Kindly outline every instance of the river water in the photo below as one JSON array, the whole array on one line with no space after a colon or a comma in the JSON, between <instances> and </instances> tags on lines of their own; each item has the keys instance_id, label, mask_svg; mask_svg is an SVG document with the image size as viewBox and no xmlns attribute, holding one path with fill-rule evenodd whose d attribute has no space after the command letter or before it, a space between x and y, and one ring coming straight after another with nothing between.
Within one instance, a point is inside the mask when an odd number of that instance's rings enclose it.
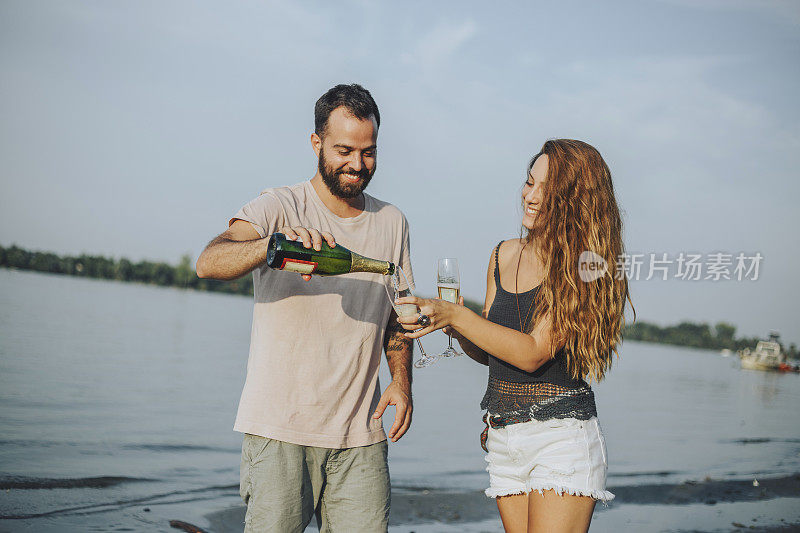
<instances>
[{"instance_id":1,"label":"river water","mask_svg":"<svg viewBox=\"0 0 800 533\"><path fill-rule=\"evenodd\" d=\"M247 361L252 307L251 298L0 269L0 531L170 531L168 519L178 519L204 526L206 514L241 504L237 491L241 435L231 431ZM737 359L708 351L627 342L606 380L595 387L599 418L606 435L610 463L609 486L683 482L687 480L762 478L800 473L800 376L739 370ZM486 369L465 358L443 360L431 367L415 371L415 407L413 428L399 443L390 444L390 472L396 490L448 489L469 491L484 489L488 479L478 437L482 427L478 405L486 383ZM422 339L428 352L443 350L447 338L439 332ZM383 364L381 383L389 381Z\"/></svg>"}]
</instances>

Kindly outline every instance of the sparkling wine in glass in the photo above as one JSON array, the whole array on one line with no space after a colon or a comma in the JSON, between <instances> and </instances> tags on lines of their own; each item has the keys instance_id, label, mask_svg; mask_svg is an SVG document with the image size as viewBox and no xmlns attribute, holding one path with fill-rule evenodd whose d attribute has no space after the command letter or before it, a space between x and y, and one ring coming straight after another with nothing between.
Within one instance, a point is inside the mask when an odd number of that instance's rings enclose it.
<instances>
[{"instance_id":1,"label":"sparkling wine in glass","mask_svg":"<svg viewBox=\"0 0 800 533\"><path fill-rule=\"evenodd\" d=\"M459 300L460 288L460 278L457 258L443 258L438 260L437 273L437 283L439 298L446 301L457 304ZM448 335L448 348L439 357L450 357L464 355L453 347L452 340L452 336Z\"/></svg>"},{"instance_id":2,"label":"sparkling wine in glass","mask_svg":"<svg viewBox=\"0 0 800 533\"><path fill-rule=\"evenodd\" d=\"M419 311L416 305L412 304L397 304L396 302L401 296L400 284L401 276L404 281L408 291L408 295L413 295L408 280L401 267L397 265L395 273L389 277L389 283L385 284L386 291L392 305L398 316L407 316L417 314ZM433 356L427 355L423 347L419 338L415 339L422 355L414 364L415 368L424 368L434 363L438 360L439 356Z\"/></svg>"}]
</instances>

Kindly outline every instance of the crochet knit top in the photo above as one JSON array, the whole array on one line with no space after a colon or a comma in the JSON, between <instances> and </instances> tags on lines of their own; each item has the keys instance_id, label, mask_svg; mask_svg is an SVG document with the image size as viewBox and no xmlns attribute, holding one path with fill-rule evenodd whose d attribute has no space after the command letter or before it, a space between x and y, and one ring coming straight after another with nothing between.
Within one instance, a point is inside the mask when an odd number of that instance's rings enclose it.
<instances>
[{"instance_id":1,"label":"crochet knit top","mask_svg":"<svg viewBox=\"0 0 800 533\"><path fill-rule=\"evenodd\" d=\"M572 418L586 420L597 415L593 392L585 380L572 378L567 369L563 347L555 356L533 372L527 372L516 367L487 353L488 357L489 375L487 389L481 403L481 410L487 410L492 415L499 415L505 418L517 419L521 422L533 419L539 420ZM524 316L530 310L540 286L516 295L504 290L501 285L498 256L501 242L495 250L494 276L496 287L496 294L487 316L488 321L519 331L527 331L532 317L525 319L525 329L521 328L520 315ZM519 311L517 305L517 295L519 303Z\"/></svg>"}]
</instances>

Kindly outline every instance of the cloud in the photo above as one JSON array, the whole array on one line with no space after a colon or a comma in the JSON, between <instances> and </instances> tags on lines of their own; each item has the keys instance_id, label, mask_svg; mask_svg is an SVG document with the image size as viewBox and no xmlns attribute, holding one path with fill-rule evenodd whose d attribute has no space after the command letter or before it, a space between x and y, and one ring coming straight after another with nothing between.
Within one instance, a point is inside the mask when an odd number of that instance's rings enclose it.
<instances>
[{"instance_id":1,"label":"cloud","mask_svg":"<svg viewBox=\"0 0 800 533\"><path fill-rule=\"evenodd\" d=\"M575 62L543 69L536 75L547 80L548 91L537 94L533 106L518 98L509 104L517 110L515 121L526 124L526 130L518 130L520 138L565 137L582 139L597 147L613 170L621 204L629 216L628 244L637 247L658 247L671 250L680 247L729 247L773 249L776 228L796 224L800 219L790 200L800 194L800 184L791 177L800 164L800 133L794 123L786 120L786 108L750 97L750 92L731 90L729 72L744 71L753 59L733 55L709 56L673 55L669 57L651 56ZM502 112L510 124L506 107L492 106L493 113ZM752 206L771 206L762 211ZM794 262L791 252L783 257Z\"/></svg>"},{"instance_id":2,"label":"cloud","mask_svg":"<svg viewBox=\"0 0 800 533\"><path fill-rule=\"evenodd\" d=\"M458 24L447 23L439 24L429 32L419 39L416 45L412 50L401 55L403 61L410 64L417 64L426 69L431 69L440 65L447 61L466 43L477 33L477 26L473 20L467 20Z\"/></svg>"},{"instance_id":3,"label":"cloud","mask_svg":"<svg viewBox=\"0 0 800 533\"><path fill-rule=\"evenodd\" d=\"M798 132L784 129L775 113L763 104L736 96L721 83L715 82L716 73L721 70L736 68L746 59L735 56L640 57L630 60L587 63L577 62L567 66L561 76L565 81L559 87L572 86L580 89L560 90L549 97L552 107L559 110L556 123L568 128L592 128L606 138L633 139L648 157L655 157L659 153L681 154L689 165L716 168L733 154L742 155L754 150L756 146L778 158L784 158L796 144ZM731 176L725 176L725 182L730 183Z\"/></svg>"}]
</instances>

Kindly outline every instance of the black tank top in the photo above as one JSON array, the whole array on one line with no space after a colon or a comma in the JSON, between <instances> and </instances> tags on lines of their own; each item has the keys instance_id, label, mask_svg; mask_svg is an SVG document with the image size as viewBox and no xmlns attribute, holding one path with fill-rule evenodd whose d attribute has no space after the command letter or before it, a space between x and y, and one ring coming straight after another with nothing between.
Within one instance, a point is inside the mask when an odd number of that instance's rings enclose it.
<instances>
[{"instance_id":1,"label":"black tank top","mask_svg":"<svg viewBox=\"0 0 800 533\"><path fill-rule=\"evenodd\" d=\"M489 383L480 407L492 414L524 419L528 415L539 420L554 418L576 418L584 420L596 415L594 396L588 384L582 379L573 379L567 369L563 347L555 356L533 372L527 372L488 353ZM488 321L519 331L527 331L532 319L532 306L540 287L516 294L504 290L501 284L498 257L501 243L495 248L494 275L496 290L495 297L487 316ZM520 317L526 328L521 328Z\"/></svg>"}]
</instances>

